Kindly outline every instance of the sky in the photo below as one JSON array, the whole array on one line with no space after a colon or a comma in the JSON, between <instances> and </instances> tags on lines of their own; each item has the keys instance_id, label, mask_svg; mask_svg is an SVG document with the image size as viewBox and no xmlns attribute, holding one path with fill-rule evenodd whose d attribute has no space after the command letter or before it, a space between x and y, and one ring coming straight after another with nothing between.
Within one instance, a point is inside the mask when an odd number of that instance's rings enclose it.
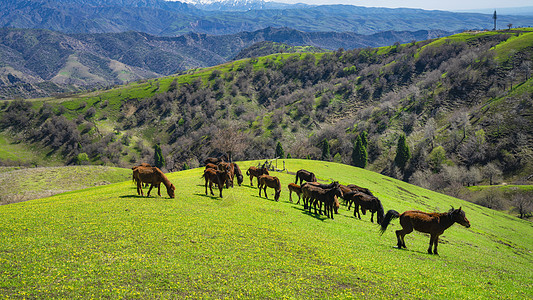
<instances>
[{"instance_id":1,"label":"sky","mask_svg":"<svg viewBox=\"0 0 533 300\"><path fill-rule=\"evenodd\" d=\"M322 4L346 4L359 6L376 7L383 7L396 8L400 7L413 8L419 8L429 10L449 10L453 11L479 9L492 9L512 7L520 7L533 6L533 0L510 0L505 1L499 0L442 0L438 1L432 0L273 0L274 2L295 3L304 3L317 5Z\"/></svg>"}]
</instances>

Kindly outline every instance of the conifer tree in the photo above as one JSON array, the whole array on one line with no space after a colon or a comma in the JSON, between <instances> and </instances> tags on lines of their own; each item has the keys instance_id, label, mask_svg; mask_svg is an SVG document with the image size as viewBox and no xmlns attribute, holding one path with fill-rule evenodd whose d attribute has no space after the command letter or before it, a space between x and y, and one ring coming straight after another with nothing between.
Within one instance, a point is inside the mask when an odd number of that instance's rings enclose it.
<instances>
[{"instance_id":1,"label":"conifer tree","mask_svg":"<svg viewBox=\"0 0 533 300\"><path fill-rule=\"evenodd\" d=\"M396 165L403 171L404 170L407 163L411 156L410 151L406 142L406 136L402 134L399 139L396 152L396 156L394 160Z\"/></svg>"},{"instance_id":2,"label":"conifer tree","mask_svg":"<svg viewBox=\"0 0 533 300\"><path fill-rule=\"evenodd\" d=\"M360 134L361 138L362 144L366 150L367 146L368 148L368 133L365 131L364 131Z\"/></svg>"},{"instance_id":3,"label":"conifer tree","mask_svg":"<svg viewBox=\"0 0 533 300\"><path fill-rule=\"evenodd\" d=\"M281 143L278 141L276 146L275 153L275 157L284 158L285 158L285 154Z\"/></svg>"},{"instance_id":4,"label":"conifer tree","mask_svg":"<svg viewBox=\"0 0 533 300\"><path fill-rule=\"evenodd\" d=\"M162 152L161 148L159 144L156 144L154 147L154 164L156 167L161 169L165 164L165 159L163 155L162 156Z\"/></svg>"},{"instance_id":5,"label":"conifer tree","mask_svg":"<svg viewBox=\"0 0 533 300\"><path fill-rule=\"evenodd\" d=\"M365 168L367 164L368 156L366 148L363 143L363 139L362 135L358 135L355 142L354 148L352 154L352 164L357 167L364 168Z\"/></svg>"},{"instance_id":6,"label":"conifer tree","mask_svg":"<svg viewBox=\"0 0 533 300\"><path fill-rule=\"evenodd\" d=\"M325 161L330 161L331 159L330 147L329 143L327 139L324 139L322 143L322 157L321 159Z\"/></svg>"}]
</instances>

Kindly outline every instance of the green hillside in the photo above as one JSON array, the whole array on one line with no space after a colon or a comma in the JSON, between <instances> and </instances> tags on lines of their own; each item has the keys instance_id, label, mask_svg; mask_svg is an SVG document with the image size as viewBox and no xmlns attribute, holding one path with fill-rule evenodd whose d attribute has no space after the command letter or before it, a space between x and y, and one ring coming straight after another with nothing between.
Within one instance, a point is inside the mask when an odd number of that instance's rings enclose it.
<instances>
[{"instance_id":1,"label":"green hillside","mask_svg":"<svg viewBox=\"0 0 533 300\"><path fill-rule=\"evenodd\" d=\"M344 165L310 160L285 160L286 167L291 173L303 168L314 171L321 180L335 179L343 183L354 183L368 188L381 199L385 209L405 210L412 209L447 211L451 206L463 208L473 227L467 229L456 224L441 235L440 256L426 254L429 237L418 232L406 236L407 250L396 250L394 230L399 228L398 221L381 237L376 224L371 224L368 214L359 221L342 205L334 220L303 211L302 206L289 202L286 185L295 179L293 174L277 173L283 186L280 202L272 201L273 191L269 190L270 200L259 198L257 187L250 187L247 177L243 186L224 191L224 198L205 196L200 168L169 174L169 178L176 186L176 199L168 198L163 188L163 197L138 197L131 181L113 184L0 207L0 298L7 298L217 298L294 298L298 299L325 298L484 299L489 298L524 299L533 297L533 254L532 223L368 171ZM257 161L246 161L239 164L244 171Z\"/></svg>"},{"instance_id":2,"label":"green hillside","mask_svg":"<svg viewBox=\"0 0 533 300\"><path fill-rule=\"evenodd\" d=\"M99 166L65 166L61 167L39 167L35 168L5 167L0 167L0 184L3 188L0 191L0 205L23 201L50 196L56 194L97 186L120 182L131 179L131 170L122 168Z\"/></svg>"},{"instance_id":3,"label":"green hillside","mask_svg":"<svg viewBox=\"0 0 533 300\"><path fill-rule=\"evenodd\" d=\"M345 50L323 53L281 53L235 61L209 68L195 69L176 75L138 82L110 89L63 97L8 101L0 104L0 130L10 148L32 147L47 155L32 162L21 152L0 161L4 164L27 164L48 165L50 157L58 157L66 164L77 164L79 155L88 158L90 164L128 167L139 162L153 162L153 147L160 143L165 162L164 170L175 171L198 166L207 157L231 152L235 160L248 160L273 157L278 141L290 157L328 160L351 164L356 136L368 134L367 169L434 190L456 195L455 186L487 184L501 182L531 184L533 169L533 83L531 66L533 62L532 27L513 30L466 32L448 37L386 47ZM401 167L394 162L398 140L405 134L411 158ZM329 156L321 151L326 144L330 147Z\"/></svg>"}]
</instances>

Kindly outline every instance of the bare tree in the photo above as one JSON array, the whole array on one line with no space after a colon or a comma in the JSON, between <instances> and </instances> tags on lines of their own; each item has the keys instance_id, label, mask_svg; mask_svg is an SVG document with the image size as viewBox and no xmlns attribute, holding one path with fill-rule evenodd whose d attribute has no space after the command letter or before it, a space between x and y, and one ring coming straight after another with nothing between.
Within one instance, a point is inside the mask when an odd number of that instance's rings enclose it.
<instances>
[{"instance_id":1,"label":"bare tree","mask_svg":"<svg viewBox=\"0 0 533 300\"><path fill-rule=\"evenodd\" d=\"M533 213L533 199L530 195L518 194L514 196L512 203L515 207L511 210L518 213L520 218L524 218L532 213Z\"/></svg>"}]
</instances>

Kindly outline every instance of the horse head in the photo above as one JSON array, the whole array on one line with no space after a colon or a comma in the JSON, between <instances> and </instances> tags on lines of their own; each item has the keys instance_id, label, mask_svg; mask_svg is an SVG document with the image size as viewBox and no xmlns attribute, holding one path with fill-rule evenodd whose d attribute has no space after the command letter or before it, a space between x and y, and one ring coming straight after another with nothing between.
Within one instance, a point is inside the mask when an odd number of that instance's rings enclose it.
<instances>
[{"instance_id":1,"label":"horse head","mask_svg":"<svg viewBox=\"0 0 533 300\"><path fill-rule=\"evenodd\" d=\"M458 223L467 228L468 228L471 226L469 220L466 218L465 213L462 209L462 207L458 208L460 209L452 209L451 213L453 221Z\"/></svg>"},{"instance_id":2,"label":"horse head","mask_svg":"<svg viewBox=\"0 0 533 300\"><path fill-rule=\"evenodd\" d=\"M169 187L168 189L167 187L167 192L170 198L175 198L175 189L176 189L174 185L172 183Z\"/></svg>"}]
</instances>

